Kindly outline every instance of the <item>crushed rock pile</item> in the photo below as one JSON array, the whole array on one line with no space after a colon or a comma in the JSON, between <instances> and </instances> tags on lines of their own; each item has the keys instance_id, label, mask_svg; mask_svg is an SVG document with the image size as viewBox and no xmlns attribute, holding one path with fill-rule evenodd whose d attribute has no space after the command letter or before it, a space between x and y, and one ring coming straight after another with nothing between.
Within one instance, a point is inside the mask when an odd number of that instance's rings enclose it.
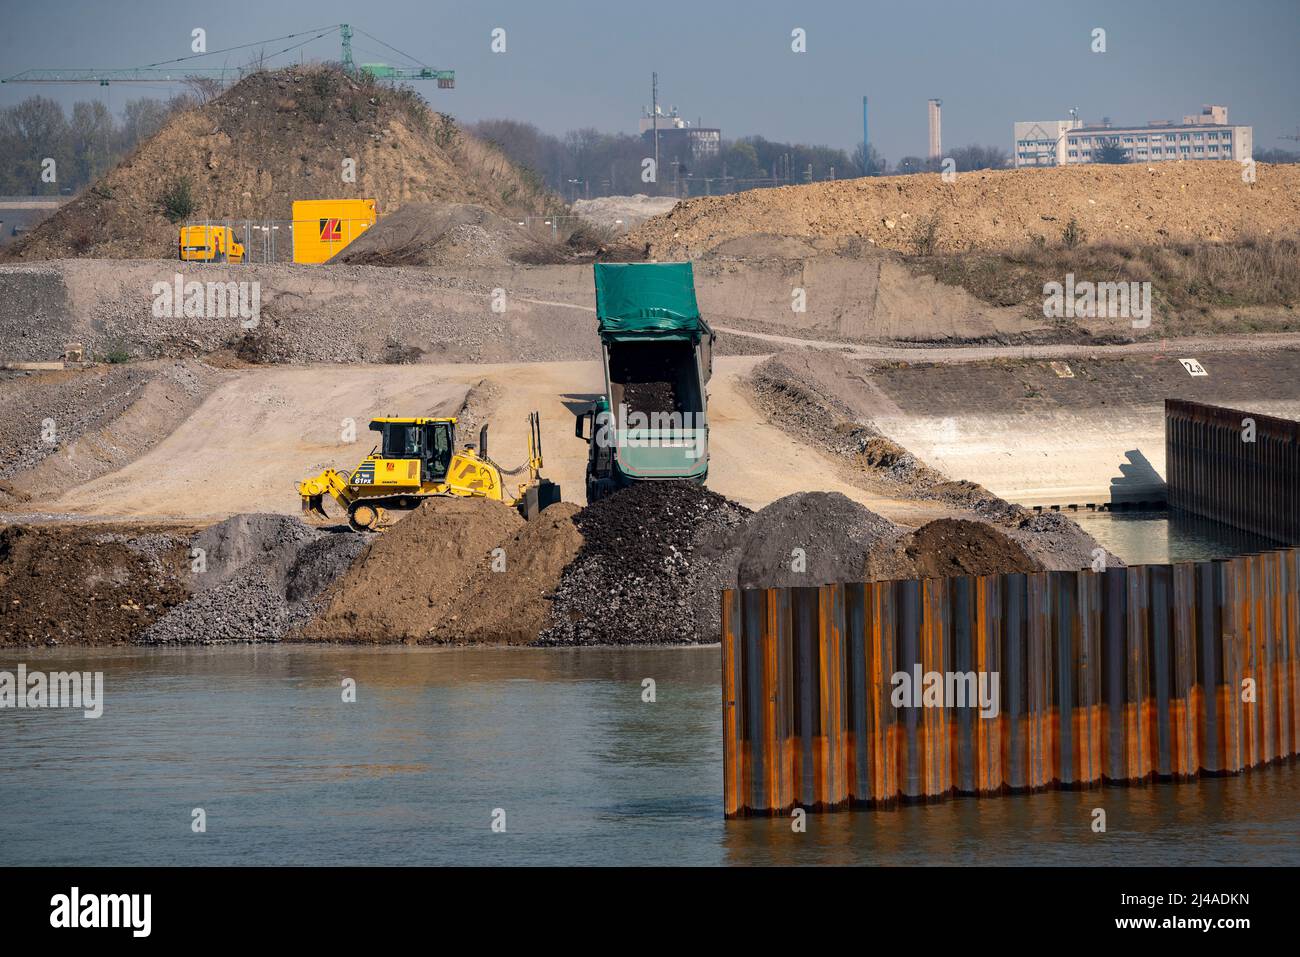
<instances>
[{"instance_id":1,"label":"crushed rock pile","mask_svg":"<svg viewBox=\"0 0 1300 957\"><path fill-rule=\"evenodd\" d=\"M715 546L695 552L706 540L716 542L724 529L741 525L750 511L699 485L673 482L648 482L626 488L581 510L575 521L584 541L574 561L563 572L553 597L550 626L538 638L542 645L684 643L716 640L716 634L696 620L708 601L717 602L715 577L726 568L727 557L719 564Z\"/></svg>"},{"instance_id":2,"label":"crushed rock pile","mask_svg":"<svg viewBox=\"0 0 1300 957\"><path fill-rule=\"evenodd\" d=\"M267 514L241 514L203 530L190 541L190 598L157 620L138 637L139 643L152 644L279 640L319 612L319 599L331 583L350 567L367 544L367 536L355 534L346 529L320 530L308 527L295 517Z\"/></svg>"},{"instance_id":3,"label":"crushed rock pile","mask_svg":"<svg viewBox=\"0 0 1300 957\"><path fill-rule=\"evenodd\" d=\"M741 587L784 587L860 580L869 555L883 542L892 539L898 532L896 525L837 492L805 492L789 495L770 504L756 513L749 521L740 548L737 583Z\"/></svg>"}]
</instances>

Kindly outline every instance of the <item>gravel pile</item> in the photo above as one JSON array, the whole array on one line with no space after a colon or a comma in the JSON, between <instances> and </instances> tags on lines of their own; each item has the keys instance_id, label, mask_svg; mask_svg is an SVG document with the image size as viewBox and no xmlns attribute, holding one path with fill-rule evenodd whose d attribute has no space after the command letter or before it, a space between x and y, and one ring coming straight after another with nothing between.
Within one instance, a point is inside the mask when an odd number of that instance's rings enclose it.
<instances>
[{"instance_id":1,"label":"gravel pile","mask_svg":"<svg viewBox=\"0 0 1300 957\"><path fill-rule=\"evenodd\" d=\"M898 527L838 492L806 492L789 495L766 506L750 519L740 546L737 582L742 587L806 586L862 580L868 556L885 542L897 537Z\"/></svg>"},{"instance_id":2,"label":"gravel pile","mask_svg":"<svg viewBox=\"0 0 1300 957\"><path fill-rule=\"evenodd\" d=\"M138 637L140 643L151 644L278 640L319 613L323 592L352 565L371 537L345 531L314 530L295 518L268 514L238 515L202 531L191 540L191 559L202 562L201 570L193 566L189 583L194 595L164 615Z\"/></svg>"},{"instance_id":3,"label":"gravel pile","mask_svg":"<svg viewBox=\"0 0 1300 957\"><path fill-rule=\"evenodd\" d=\"M580 511L575 520L584 542L573 562L565 569L552 598L551 625L539 637L539 644L560 645L711 642L717 640L716 629L696 619L705 600L716 602L717 546L718 530L743 524L749 511L699 485L672 482L650 482L631 486Z\"/></svg>"}]
</instances>

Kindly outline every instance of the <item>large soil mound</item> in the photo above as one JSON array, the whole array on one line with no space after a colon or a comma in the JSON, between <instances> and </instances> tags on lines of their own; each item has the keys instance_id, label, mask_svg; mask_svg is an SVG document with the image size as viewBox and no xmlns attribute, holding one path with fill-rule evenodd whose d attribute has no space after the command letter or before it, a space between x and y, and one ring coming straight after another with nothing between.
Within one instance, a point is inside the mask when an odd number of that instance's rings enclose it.
<instances>
[{"instance_id":1,"label":"large soil mound","mask_svg":"<svg viewBox=\"0 0 1300 957\"><path fill-rule=\"evenodd\" d=\"M382 215L407 201L474 203L492 209L541 209L542 196L503 155L431 112L415 93L351 79L335 68L286 68L250 75L210 103L177 116L94 185L4 252L4 259L103 258L176 258L177 226L164 215L160 197L168 185L188 179L196 208L184 218L188 221L290 219L294 200L324 198L375 198ZM356 182L343 181L343 160L355 160Z\"/></svg>"},{"instance_id":2,"label":"large soil mound","mask_svg":"<svg viewBox=\"0 0 1300 957\"><path fill-rule=\"evenodd\" d=\"M650 219L629 234L627 242L652 259L696 257L739 237L770 234L848 245L865 241L882 248L915 253L933 226L931 251L999 250L1042 241L1056 243L1073 217L1087 242L1223 241L1251 236L1294 232L1300 219L1300 166L1257 164L1255 183L1243 183L1241 164L1228 161L1189 161L1152 164L1107 165L958 173L955 183L944 183L938 174L853 179L690 199L676 205L670 212Z\"/></svg>"},{"instance_id":3,"label":"large soil mound","mask_svg":"<svg viewBox=\"0 0 1300 957\"><path fill-rule=\"evenodd\" d=\"M303 630L303 638L318 640L374 642L422 641L452 613L457 597L493 560L493 550L522 529L524 521L513 507L486 499L431 498L378 537L357 563L333 588L326 611ZM506 552L507 573L496 573L504 591L509 578L510 552Z\"/></svg>"},{"instance_id":4,"label":"large soil mound","mask_svg":"<svg viewBox=\"0 0 1300 957\"><path fill-rule=\"evenodd\" d=\"M500 563L480 565L457 597L449 613L433 624L428 637L437 642L532 644L549 624L552 594L564 570L578 554L584 540L575 523L578 506L562 502L550 507L501 544Z\"/></svg>"}]
</instances>

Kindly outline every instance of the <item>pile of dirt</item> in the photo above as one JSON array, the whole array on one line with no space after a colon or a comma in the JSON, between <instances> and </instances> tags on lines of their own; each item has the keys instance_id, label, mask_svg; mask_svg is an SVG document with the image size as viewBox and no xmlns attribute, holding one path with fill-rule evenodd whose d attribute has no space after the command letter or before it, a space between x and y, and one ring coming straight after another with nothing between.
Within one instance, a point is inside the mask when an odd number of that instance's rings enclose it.
<instances>
[{"instance_id":1,"label":"pile of dirt","mask_svg":"<svg viewBox=\"0 0 1300 957\"><path fill-rule=\"evenodd\" d=\"M47 496L110 472L143 454L168 435L178 421L195 409L222 378L220 372L198 361L158 361L128 365L111 365L36 374L27 373L0 380L0 505L0 509L25 501L34 494Z\"/></svg>"},{"instance_id":2,"label":"pile of dirt","mask_svg":"<svg viewBox=\"0 0 1300 957\"><path fill-rule=\"evenodd\" d=\"M462 203L416 203L404 203L396 212L384 217L331 259L331 263L384 266L491 266L508 264L515 249L533 242L527 233L514 222L482 206Z\"/></svg>"},{"instance_id":3,"label":"pile of dirt","mask_svg":"<svg viewBox=\"0 0 1300 957\"><path fill-rule=\"evenodd\" d=\"M504 504L482 499L443 497L429 499L376 538L359 561L329 591L327 608L301 630L302 639L350 642L412 642L423 640L453 612L458 597L485 568L492 568L493 550L511 539L525 524L515 509ZM504 592L510 576L502 575L500 590ZM511 560L508 551L505 555L507 568Z\"/></svg>"},{"instance_id":4,"label":"pile of dirt","mask_svg":"<svg viewBox=\"0 0 1300 957\"><path fill-rule=\"evenodd\" d=\"M625 245L651 259L696 257L739 237L766 234L846 245L864 243L901 252L932 251L1000 250L1033 243L1059 243L1071 219L1087 242L1163 243L1173 241L1225 241L1256 235L1292 234L1300 220L1300 166L1257 164L1255 183L1243 183L1241 165L1233 161L1190 161L961 172L948 184L937 174L852 179L689 199L630 232Z\"/></svg>"},{"instance_id":5,"label":"pile of dirt","mask_svg":"<svg viewBox=\"0 0 1300 957\"><path fill-rule=\"evenodd\" d=\"M153 644L278 640L320 612L319 595L350 567L366 544L366 538L345 528L326 530L311 529L296 518L269 514L242 514L203 530L189 542L189 574L185 580L193 595L154 623L137 638L140 643Z\"/></svg>"},{"instance_id":6,"label":"pile of dirt","mask_svg":"<svg viewBox=\"0 0 1300 957\"><path fill-rule=\"evenodd\" d=\"M860 581L869 556L885 542L893 539L899 533L896 525L837 492L804 492L790 495L776 501L755 513L747 524L741 544L736 583L740 587L781 587Z\"/></svg>"},{"instance_id":7,"label":"pile of dirt","mask_svg":"<svg viewBox=\"0 0 1300 957\"><path fill-rule=\"evenodd\" d=\"M89 645L124 643L187 598L188 536L184 530L96 525L0 525L0 646L76 644Z\"/></svg>"},{"instance_id":8,"label":"pile of dirt","mask_svg":"<svg viewBox=\"0 0 1300 957\"><path fill-rule=\"evenodd\" d=\"M718 603L716 578L727 563L718 563L717 542L726 536L722 529L739 527L750 514L748 510L695 483L647 482L628 487L583 509L575 518L584 542L574 561L565 568L554 594L550 626L538 637L541 644L566 645L710 642L717 640L716 626L699 617Z\"/></svg>"},{"instance_id":9,"label":"pile of dirt","mask_svg":"<svg viewBox=\"0 0 1300 957\"><path fill-rule=\"evenodd\" d=\"M530 644L550 625L551 598L563 571L577 556L584 541L575 521L579 506L562 502L550 507L501 544L500 562L478 566L457 597L448 613L430 629L428 639L441 643L489 643Z\"/></svg>"},{"instance_id":10,"label":"pile of dirt","mask_svg":"<svg viewBox=\"0 0 1300 957\"><path fill-rule=\"evenodd\" d=\"M177 115L100 180L15 243L3 248L3 259L106 258L176 258L177 224L166 216L164 194L187 186L190 202L174 198L169 208L176 221L290 220L293 200L324 198L375 198L382 214L408 201L471 203L499 211L541 212L547 198L498 151L458 129L448 116L432 113L417 93L346 75L331 67L294 67L251 74L205 105ZM355 160L356 183L342 181L343 160Z\"/></svg>"},{"instance_id":11,"label":"pile of dirt","mask_svg":"<svg viewBox=\"0 0 1300 957\"><path fill-rule=\"evenodd\" d=\"M1044 567L1029 555L1009 534L983 521L952 519L939 519L898 537L872 552L865 563L865 580L876 581L921 578L935 578L1037 571Z\"/></svg>"}]
</instances>

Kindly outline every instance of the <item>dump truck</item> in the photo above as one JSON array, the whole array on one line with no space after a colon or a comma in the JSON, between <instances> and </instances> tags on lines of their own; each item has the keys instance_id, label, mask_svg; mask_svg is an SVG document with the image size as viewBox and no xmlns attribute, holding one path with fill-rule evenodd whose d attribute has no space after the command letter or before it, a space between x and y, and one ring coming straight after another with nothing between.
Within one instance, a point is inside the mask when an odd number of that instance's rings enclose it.
<instances>
[{"instance_id":1,"label":"dump truck","mask_svg":"<svg viewBox=\"0 0 1300 957\"><path fill-rule=\"evenodd\" d=\"M235 240L233 231L227 226L198 225L181 226L179 233L179 254L182 261L243 263L245 250L243 245Z\"/></svg>"},{"instance_id":2,"label":"dump truck","mask_svg":"<svg viewBox=\"0 0 1300 957\"><path fill-rule=\"evenodd\" d=\"M707 385L712 371L712 352L716 336L699 312L694 289L692 264L670 263L594 264L597 330L601 343L605 385L604 395L576 414L575 435L587 441L586 494L589 504L635 482L672 480L704 483L708 473Z\"/></svg>"},{"instance_id":3,"label":"dump truck","mask_svg":"<svg viewBox=\"0 0 1300 957\"><path fill-rule=\"evenodd\" d=\"M297 485L303 512L328 520L323 497L330 496L347 511L349 525L356 531L375 531L387 524L389 510L409 510L433 496L478 497L511 504L529 521L561 498L560 486L540 475L543 466L539 415L535 411L529 415L528 461L516 469L504 470L488 456L486 423L481 429L477 449L472 443L456 449L456 417L380 417L370 421L369 430L380 433L380 442L359 466L348 474L329 468ZM507 490L504 476L521 473L527 468L528 480L518 485L516 495Z\"/></svg>"},{"instance_id":4,"label":"dump truck","mask_svg":"<svg viewBox=\"0 0 1300 957\"><path fill-rule=\"evenodd\" d=\"M326 262L376 222L378 216L377 201L373 199L296 200L292 206L293 228L293 262L298 263L317 264Z\"/></svg>"}]
</instances>

